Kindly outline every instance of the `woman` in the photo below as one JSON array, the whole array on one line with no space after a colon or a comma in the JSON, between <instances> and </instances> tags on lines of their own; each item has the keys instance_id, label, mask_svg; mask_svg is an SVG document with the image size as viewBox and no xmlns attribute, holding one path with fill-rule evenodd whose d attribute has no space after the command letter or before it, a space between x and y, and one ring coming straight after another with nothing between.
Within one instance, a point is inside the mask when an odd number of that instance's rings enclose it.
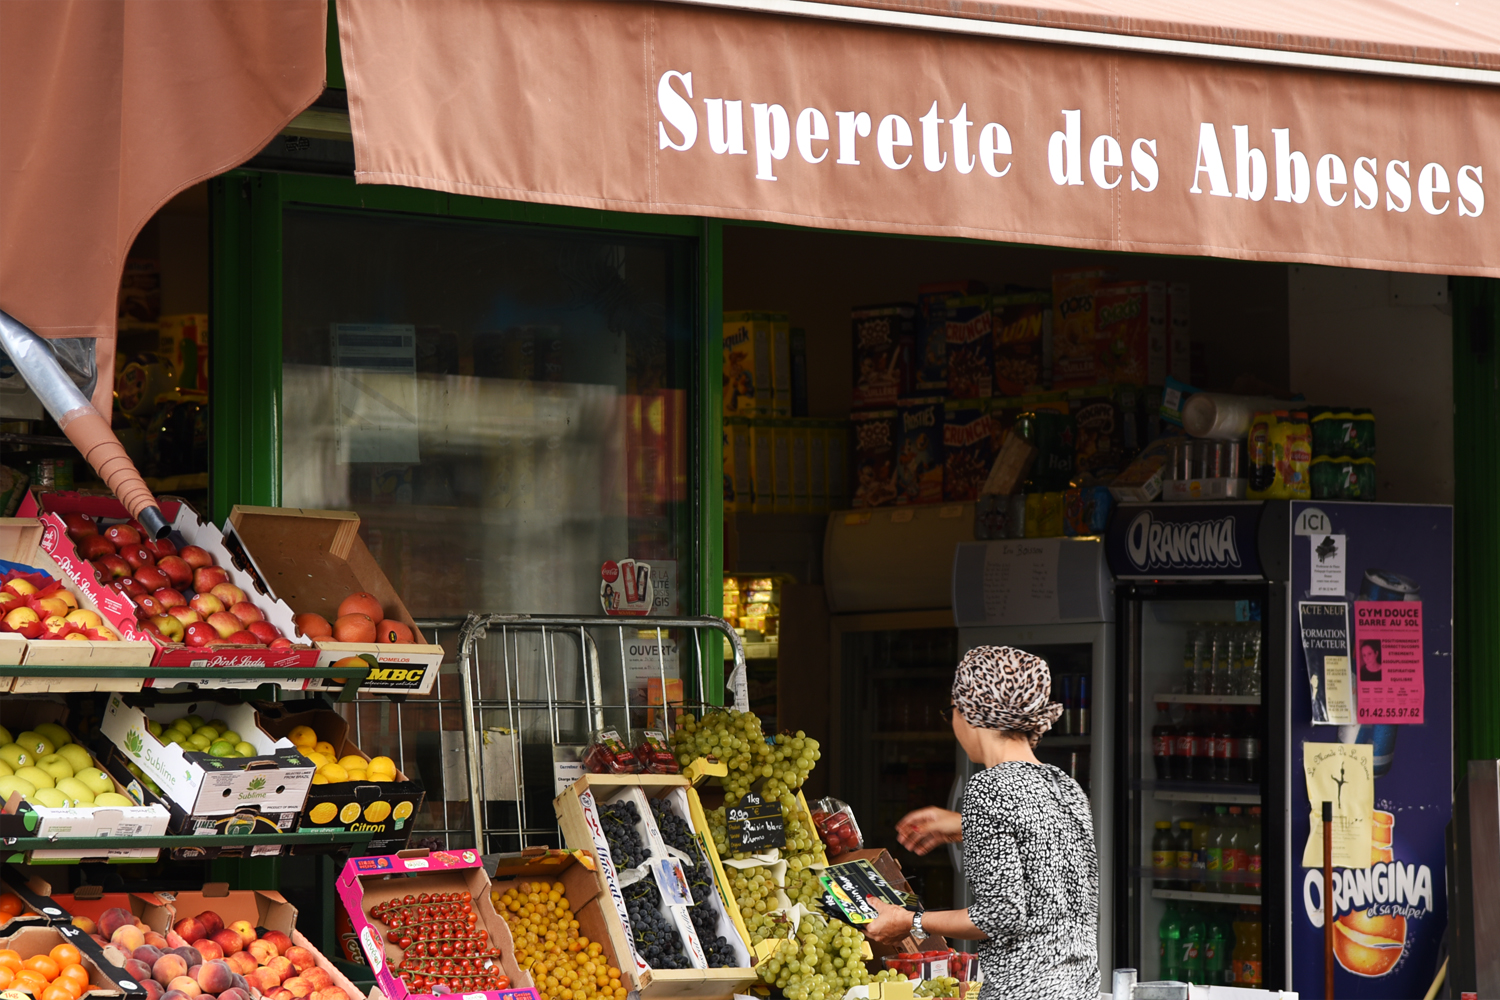
<instances>
[{"instance_id":1,"label":"woman","mask_svg":"<svg viewBox=\"0 0 1500 1000\"><path fill-rule=\"evenodd\" d=\"M954 734L970 759L986 768L968 779L961 815L932 807L907 814L896 827L901 844L920 855L947 843L963 842L963 868L973 902L967 910L913 912L872 900L880 916L865 928L867 936L887 944L938 933L949 938L981 941L978 952L984 982L979 1000L1098 1000L1100 979L1097 951L1098 865L1089 804L1076 782L1058 768L1039 762L1032 748L1062 712L1063 705L1048 701L1051 672L1043 659L1009 647L984 646L967 652L957 668L952 690Z\"/></svg>"}]
</instances>

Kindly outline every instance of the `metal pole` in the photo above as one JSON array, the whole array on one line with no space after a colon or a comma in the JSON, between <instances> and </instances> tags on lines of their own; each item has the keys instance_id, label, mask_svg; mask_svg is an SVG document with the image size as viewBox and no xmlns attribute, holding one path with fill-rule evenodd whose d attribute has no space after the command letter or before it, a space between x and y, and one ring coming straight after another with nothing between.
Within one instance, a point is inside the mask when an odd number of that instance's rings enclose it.
<instances>
[{"instance_id":1,"label":"metal pole","mask_svg":"<svg viewBox=\"0 0 1500 1000\"><path fill-rule=\"evenodd\" d=\"M483 801L481 795L481 745L477 725L477 711L472 683L474 649L476 637L476 629L469 627L476 622L472 615L462 632L459 662L464 732L467 754L467 768L469 780L469 794L475 841L473 847L482 854L486 848L483 835Z\"/></svg>"},{"instance_id":2,"label":"metal pole","mask_svg":"<svg viewBox=\"0 0 1500 1000\"><path fill-rule=\"evenodd\" d=\"M1325 800L1322 804L1323 845L1323 872L1324 884L1323 895L1324 969L1324 996L1329 1000L1334 998L1334 911L1332 897L1333 803Z\"/></svg>"}]
</instances>

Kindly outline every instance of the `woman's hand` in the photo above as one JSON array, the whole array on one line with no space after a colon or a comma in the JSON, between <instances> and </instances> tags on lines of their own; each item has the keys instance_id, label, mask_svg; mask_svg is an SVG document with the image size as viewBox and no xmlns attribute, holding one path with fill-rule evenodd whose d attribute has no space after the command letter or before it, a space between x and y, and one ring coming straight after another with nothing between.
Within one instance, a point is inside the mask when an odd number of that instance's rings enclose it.
<instances>
[{"instance_id":1,"label":"woman's hand","mask_svg":"<svg viewBox=\"0 0 1500 1000\"><path fill-rule=\"evenodd\" d=\"M869 939L886 944L898 944L909 935L914 915L911 911L882 901L873 897L867 897L867 901L876 909L879 915L876 919L863 927L863 931Z\"/></svg>"},{"instance_id":2,"label":"woman's hand","mask_svg":"<svg viewBox=\"0 0 1500 1000\"><path fill-rule=\"evenodd\" d=\"M898 840L902 846L918 855L925 855L935 848L943 845L962 841L962 821L959 813L933 807L927 807L907 814L896 825Z\"/></svg>"}]
</instances>

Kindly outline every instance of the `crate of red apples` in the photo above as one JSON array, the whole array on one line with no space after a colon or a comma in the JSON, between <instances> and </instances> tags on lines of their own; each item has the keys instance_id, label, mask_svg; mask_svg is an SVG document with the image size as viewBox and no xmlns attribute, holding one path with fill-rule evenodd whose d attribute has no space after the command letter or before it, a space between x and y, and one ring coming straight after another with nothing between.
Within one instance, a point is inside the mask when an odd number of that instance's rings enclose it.
<instances>
[{"instance_id":1,"label":"crate of red apples","mask_svg":"<svg viewBox=\"0 0 1500 1000\"><path fill-rule=\"evenodd\" d=\"M217 528L200 518L186 501L158 498L173 529L165 539L149 539L114 497L44 492L27 495L20 513L38 518L44 526L41 548L55 561L62 572L87 594L123 639L149 641L156 651L151 663L158 666L262 666L295 669L315 666L319 653L307 640L297 638L291 608L256 588L253 576L234 564Z\"/></svg>"}]
</instances>

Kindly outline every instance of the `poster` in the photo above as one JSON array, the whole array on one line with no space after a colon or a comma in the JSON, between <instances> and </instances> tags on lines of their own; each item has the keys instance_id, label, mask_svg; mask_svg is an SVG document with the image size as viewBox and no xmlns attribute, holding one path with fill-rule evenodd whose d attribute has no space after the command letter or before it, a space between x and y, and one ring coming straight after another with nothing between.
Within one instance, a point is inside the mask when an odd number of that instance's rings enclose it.
<instances>
[{"instance_id":1,"label":"poster","mask_svg":"<svg viewBox=\"0 0 1500 1000\"><path fill-rule=\"evenodd\" d=\"M1340 868L1367 868L1371 858L1371 828L1374 803L1373 750L1368 744L1303 743L1303 766L1311 812L1309 834L1303 853L1302 866L1322 869L1323 863L1322 802L1333 803L1333 866Z\"/></svg>"},{"instance_id":2,"label":"poster","mask_svg":"<svg viewBox=\"0 0 1500 1000\"><path fill-rule=\"evenodd\" d=\"M1358 723L1422 724L1424 720L1424 665L1422 647L1422 603L1418 601L1364 601L1355 603L1355 657L1358 682Z\"/></svg>"},{"instance_id":3,"label":"poster","mask_svg":"<svg viewBox=\"0 0 1500 1000\"><path fill-rule=\"evenodd\" d=\"M600 599L604 614L614 616L644 616L650 613L653 600L653 590L651 584L651 565L628 558L617 562L606 559L601 568Z\"/></svg>"},{"instance_id":4,"label":"poster","mask_svg":"<svg viewBox=\"0 0 1500 1000\"><path fill-rule=\"evenodd\" d=\"M1312 710L1312 725L1352 725L1355 721L1349 650L1348 604L1341 602L1322 602L1302 601L1297 605L1302 648L1305 655Z\"/></svg>"},{"instance_id":5,"label":"poster","mask_svg":"<svg viewBox=\"0 0 1500 1000\"><path fill-rule=\"evenodd\" d=\"M1310 562L1311 574L1309 592L1315 596L1328 596L1343 597L1345 593L1346 559L1346 535L1318 533L1308 536L1312 554Z\"/></svg>"}]
</instances>

